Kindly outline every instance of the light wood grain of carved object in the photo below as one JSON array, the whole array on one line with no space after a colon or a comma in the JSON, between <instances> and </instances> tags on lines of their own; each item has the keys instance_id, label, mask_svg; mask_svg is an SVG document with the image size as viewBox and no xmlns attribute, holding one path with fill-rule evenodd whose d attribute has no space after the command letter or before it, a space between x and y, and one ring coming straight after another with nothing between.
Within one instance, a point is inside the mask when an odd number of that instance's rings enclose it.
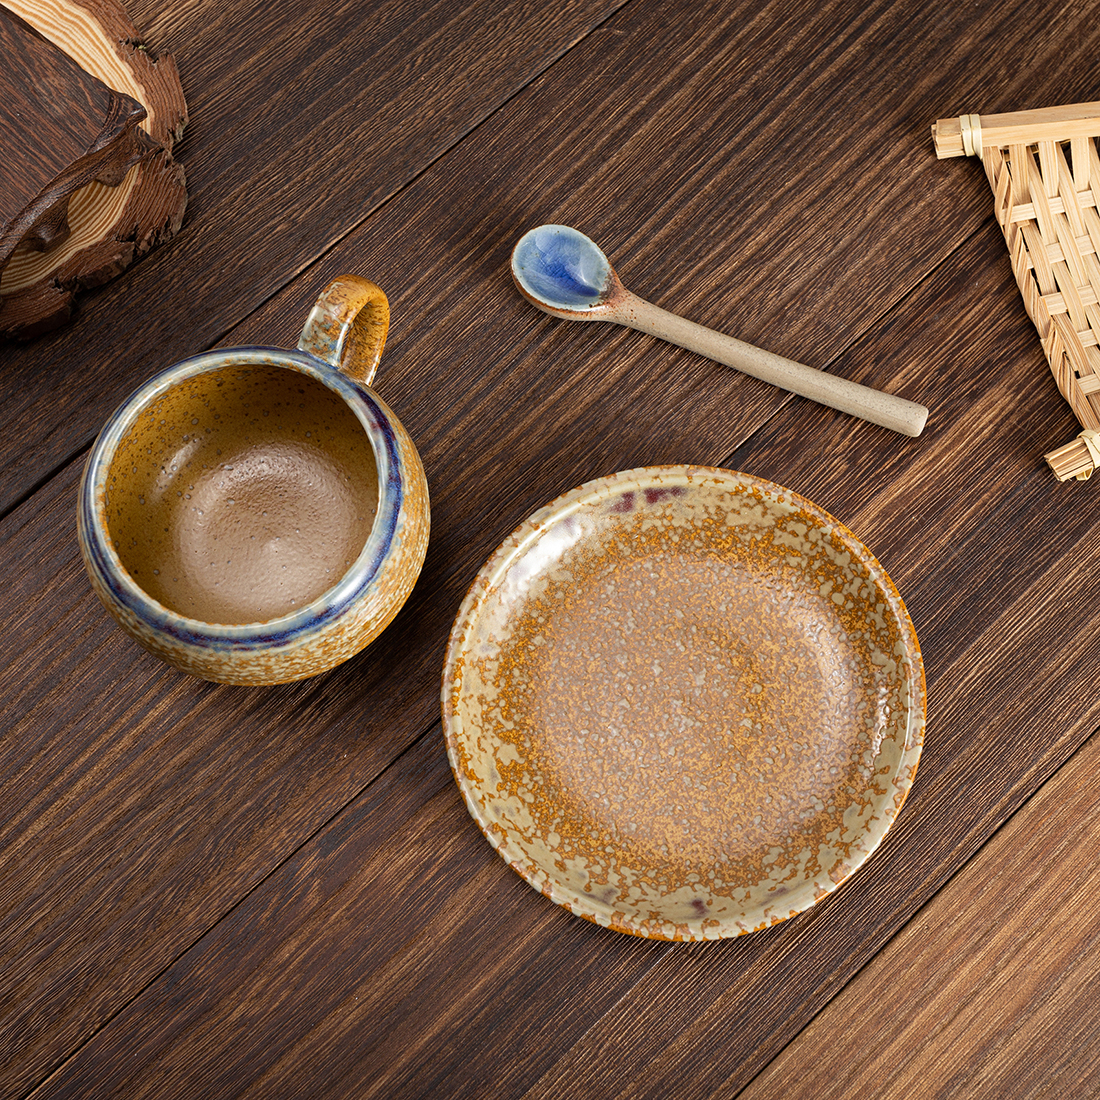
<instances>
[{"instance_id":1,"label":"light wood grain of carved object","mask_svg":"<svg viewBox=\"0 0 1100 1100\"><path fill-rule=\"evenodd\" d=\"M43 253L63 242L69 236L68 203L73 193L92 181L117 187L132 166L161 148L138 127L147 112L140 103L107 87L8 9L0 5L0 55L10 62L0 66L0 139L7 154L0 159L0 269L18 246Z\"/></svg>"},{"instance_id":2,"label":"light wood grain of carved object","mask_svg":"<svg viewBox=\"0 0 1100 1100\"><path fill-rule=\"evenodd\" d=\"M179 229L188 199L183 168L173 160L172 151L187 122L187 110L176 66L169 54L158 55L142 38L118 0L3 0L3 5L105 85L143 105L148 115L139 126L161 150L132 167L119 184L90 182L71 195L67 207L68 237L54 247L42 252L26 242L15 248L0 273L0 336L29 337L62 324L71 314L74 294L112 279L155 245L170 239Z\"/></svg>"}]
</instances>

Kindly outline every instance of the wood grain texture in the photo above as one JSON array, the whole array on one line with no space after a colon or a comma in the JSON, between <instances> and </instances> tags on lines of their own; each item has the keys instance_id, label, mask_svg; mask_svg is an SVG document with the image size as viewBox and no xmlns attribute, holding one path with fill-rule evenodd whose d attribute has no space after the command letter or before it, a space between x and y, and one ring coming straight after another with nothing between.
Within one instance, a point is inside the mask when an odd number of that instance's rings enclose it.
<instances>
[{"instance_id":1,"label":"wood grain texture","mask_svg":"<svg viewBox=\"0 0 1100 1100\"><path fill-rule=\"evenodd\" d=\"M47 251L69 236L68 203L75 190L97 179L116 185L141 157L153 153L154 145L143 147L135 131L146 110L140 103L111 89L83 69L5 6L0 4L0 46L6 58L20 58L20 65L6 64L0 71L0 128L8 154L0 162L0 269L20 243L35 251Z\"/></svg>"},{"instance_id":2,"label":"wood grain texture","mask_svg":"<svg viewBox=\"0 0 1100 1100\"><path fill-rule=\"evenodd\" d=\"M928 747L912 800L882 852L836 896L786 926L726 944L674 949L615 936L572 919L526 888L487 847L450 787L437 733L422 739L325 827L320 808L339 806L338 768L315 753L288 760L285 739L301 737L304 698L271 700L263 716L250 714L254 692L231 708L222 688L196 709L183 682L162 683L168 714L191 707L188 744L174 743L198 771L171 762L168 731L147 726L144 767L186 778L156 791L161 814L211 820L182 852L166 847L163 828L129 833L136 809L120 803L112 834L145 845L141 896L129 901L129 932L168 969L155 980L131 968L124 974L138 998L49 1080L40 1095L78 1095L100 1079L131 1095L263 1092L279 1080L306 1094L323 1082L330 1095L476 1095L492 1081L501 1095L699 1095L730 1093L752 1076L1054 768L1100 717L1091 710L1052 723L1052 700L1090 683L1096 668L1080 662L1073 643L1096 628L1096 610L1069 599L1078 574L1049 585L1064 560L1095 538L1095 519L1082 511L1042 556L1033 550L1062 491L1042 471L1017 424L1061 412L1047 373L1034 369L1027 317L1012 317L1013 283L993 260L995 241L975 241L848 357L853 374L900 357L924 372L942 360L945 326L926 307L970 288L977 309L999 301L1008 321L989 340L966 347L967 311L946 336L966 364L1000 360L1003 371L975 372L982 381L962 391L944 371L930 370L938 425L930 439L891 449L857 446L870 428L798 402L734 455L740 465L768 476L782 465L796 488L811 490L871 543L903 589L924 641L932 706ZM433 549L454 570L469 577L481 558L453 498L465 490L439 475L463 460L444 426L424 425L424 456L442 502ZM363 687L364 664L400 653L424 673L409 690L433 704L437 667L388 633L345 684L314 685L329 697L344 692L372 715L384 697ZM967 507L937 468L957 469L960 452L985 460L980 485L1017 484L1010 496L987 489L988 512ZM296 854L278 871L256 835L233 851L223 837L247 837L257 805L279 810L283 835L266 840ZM964 547L989 537L988 513L1005 539L1003 561L977 570ZM457 604L455 588L431 566L416 614ZM194 803L215 773L249 777L231 808L216 791ZM105 959L82 997L85 1010L110 1006ZM1049 683L1022 702L1016 689L1040 652ZM172 894L177 956L153 925ZM345 730L350 755L365 778L374 746ZM1020 414L1006 422L985 413L1007 391L1020 398ZM49 643L55 661L74 648L73 628L59 624ZM391 714L367 739L413 730L407 713ZM264 882L215 926L219 906L257 877ZM975 608L987 582L1016 593L1010 602ZM212 844L205 874L222 873L200 888L186 866ZM76 630L107 645L88 606L76 615ZM377 833L363 823L393 798L397 817ZM104 871L83 887L91 910L112 884ZM180 941L205 921L215 927L189 952ZM292 723L259 747L262 721ZM1041 639L1056 634L1068 645L1061 664ZM520 427L496 442L503 463L519 439ZM563 461L558 435L542 441L550 463ZM481 505L507 511L507 485ZM602 412L595 402L583 413L594 432ZM830 462L819 457L839 437L843 448ZM649 445L667 448L678 427ZM114 966L132 956L119 943ZM120 775L99 781L124 791Z\"/></svg>"},{"instance_id":3,"label":"wood grain texture","mask_svg":"<svg viewBox=\"0 0 1100 1100\"><path fill-rule=\"evenodd\" d=\"M5 0L5 8L13 11L85 71L101 80L140 110L140 125L130 130L129 143L143 155L85 177L68 198L66 238L44 256L23 245L12 251L0 275L0 337L28 338L56 327L69 318L75 293L109 280L178 230L188 201L183 169L173 158L173 149L187 122L187 107L173 57L159 52L140 34L120 0ZM54 111L68 110L62 96L51 105Z\"/></svg>"},{"instance_id":4,"label":"wood grain texture","mask_svg":"<svg viewBox=\"0 0 1100 1100\"><path fill-rule=\"evenodd\" d=\"M471 9L380 7L372 39L338 5L306 36L271 7L178 8L159 17L171 34L258 34L275 42L266 75L302 69L301 86L276 92L275 138L258 129L253 78L232 52L211 51L202 96L212 122L240 107L242 132L223 144L197 122L191 137L200 209L189 231L97 296L72 332L19 351L4 364L5 413L30 439L21 469L3 463L9 513L0 528L8 584L0 594L0 806L0 1095L726 1096L749 1084L1100 726L1095 638L1100 610L1087 598L1099 531L1090 485L1059 486L1041 464L1048 437L1072 424L1021 306L981 179L964 180L927 150L927 122L946 113L945 86L972 101L1047 80L1056 46L1021 6L998 9L997 36L973 30L973 13L884 0L801 9L728 2L688 21L663 5L633 0L618 11L524 6ZM925 651L930 707L926 751L911 799L885 845L843 889L797 919L750 937L713 945L669 946L616 935L573 918L526 887L482 840L449 776L437 723L442 646L462 595L488 553L530 511L586 478L658 461L725 464L780 481L827 508L875 550L906 598ZM80 458L54 466L93 435L100 414L163 355L177 357L192 341L293 343L309 303L331 275L348 268L375 278L390 294L394 324L376 386L419 443L432 493L433 536L424 572L405 611L366 653L319 680L262 691L211 686L167 671L116 632L83 580L71 527ZM509 285L507 255L522 229L546 220L572 221L604 244L629 286L704 323L929 404L929 429L914 442L796 399L634 332L556 322L530 309ZM326 50L338 26L369 56L345 71L347 112L381 99L417 132L336 127L307 158L307 126L330 104L338 60ZM173 308L140 337L110 325L122 284ZM306 164L301 179L256 177L280 142ZM239 211L248 254L233 255L212 227ZM43 386L73 381L51 405L29 382L37 370ZM177 321L201 295L211 303L190 329ZM336 193L332 164L361 191ZM1091 23L1082 23L1082 57L1096 42Z\"/></svg>"},{"instance_id":5,"label":"wood grain texture","mask_svg":"<svg viewBox=\"0 0 1100 1100\"><path fill-rule=\"evenodd\" d=\"M580 1033L627 989L661 947L605 932L577 965L562 971L561 960L576 953L592 931L543 906L524 883L505 869L468 823L437 732L424 738L318 838L257 889L254 904L233 914L118 1021L136 1043L129 1061L117 1059L116 1031L104 1032L38 1094L79 1096L93 1090L129 1095L318 1095L445 1095L487 1087L487 1064L505 1060L516 1083L535 1078L553 1044ZM495 1033L494 1047L470 1060L467 1033ZM256 1044L256 1038L271 1027L287 1029L279 1043ZM144 1027L152 1018L170 1025ZM536 1004L544 1018L531 1019Z\"/></svg>"},{"instance_id":6,"label":"wood grain texture","mask_svg":"<svg viewBox=\"0 0 1100 1100\"><path fill-rule=\"evenodd\" d=\"M624 1L582 0L564 4L514 2L489 9L393 0L371 6L368 18L357 0L316 7L302 0L274 6L253 0L232 4L196 4L177 9L188 30L180 42L167 24L161 46L172 51L187 76L188 107L196 122L177 151L194 195L187 222L172 243L88 300L82 317L60 334L48 334L26 349L0 349L0 397L6 422L32 426L18 464L0 443L0 511L22 497L47 470L56 469L86 445L113 408L145 377L182 358L203 351L467 134ZM137 336L130 320L135 301L147 306Z\"/></svg>"},{"instance_id":7,"label":"wood grain texture","mask_svg":"<svg viewBox=\"0 0 1100 1100\"><path fill-rule=\"evenodd\" d=\"M1100 1092L1100 873L1095 856L1100 819L1100 792L1094 779L1100 767L1100 737L1094 735L932 900L887 947L740 1096L745 1100L810 1097L995 1096L1092 1096ZM825 1063L833 1068L827 1076L809 1070Z\"/></svg>"},{"instance_id":8,"label":"wood grain texture","mask_svg":"<svg viewBox=\"0 0 1100 1100\"><path fill-rule=\"evenodd\" d=\"M390 650L371 649L371 668L354 662L332 676L272 690L221 689L176 674L145 655L116 631L94 598L74 549L73 505L78 465L9 519L3 557L17 573L11 587L2 660L11 673L0 690L6 721L0 759L4 875L0 877L0 1050L0 1094L18 1094L69 1048L83 1040L373 779L402 745L431 724L437 714L433 693L421 679L419 706L405 692L401 619L390 628ZM392 708L382 700L386 683L398 687ZM33 580L39 568L53 579L46 590Z\"/></svg>"}]
</instances>

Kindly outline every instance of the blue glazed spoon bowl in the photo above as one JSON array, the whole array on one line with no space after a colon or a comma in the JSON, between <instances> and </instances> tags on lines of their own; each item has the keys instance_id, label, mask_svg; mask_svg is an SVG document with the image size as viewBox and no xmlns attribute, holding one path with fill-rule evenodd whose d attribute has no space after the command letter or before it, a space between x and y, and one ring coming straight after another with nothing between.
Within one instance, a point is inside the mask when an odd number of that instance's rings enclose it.
<instances>
[{"instance_id":1,"label":"blue glazed spoon bowl","mask_svg":"<svg viewBox=\"0 0 1100 1100\"><path fill-rule=\"evenodd\" d=\"M622 283L602 250L586 235L568 225L546 224L531 230L518 240L511 257L512 276L520 293L540 310L565 320L601 320L621 324L681 346L764 381L827 406L912 437L920 436L929 414L924 406L832 375L763 350L690 321L646 301L629 291Z\"/></svg>"}]
</instances>

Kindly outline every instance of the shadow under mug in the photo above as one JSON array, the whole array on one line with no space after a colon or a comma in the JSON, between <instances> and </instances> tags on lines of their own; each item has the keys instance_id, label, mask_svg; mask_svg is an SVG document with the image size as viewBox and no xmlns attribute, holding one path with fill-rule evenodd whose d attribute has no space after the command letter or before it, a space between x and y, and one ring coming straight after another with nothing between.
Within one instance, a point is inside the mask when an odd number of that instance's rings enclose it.
<instances>
[{"instance_id":1,"label":"shadow under mug","mask_svg":"<svg viewBox=\"0 0 1100 1100\"><path fill-rule=\"evenodd\" d=\"M187 673L221 683L264 685L300 679L328 670L359 652L385 629L411 593L426 555L430 524L427 482L416 447L394 414L370 387L388 332L389 306L382 289L355 275L342 275L325 288L305 323L296 351L264 347L221 348L180 362L147 381L109 418L91 451L80 487L78 531L82 555L94 590L116 621L147 650Z\"/></svg>"}]
</instances>

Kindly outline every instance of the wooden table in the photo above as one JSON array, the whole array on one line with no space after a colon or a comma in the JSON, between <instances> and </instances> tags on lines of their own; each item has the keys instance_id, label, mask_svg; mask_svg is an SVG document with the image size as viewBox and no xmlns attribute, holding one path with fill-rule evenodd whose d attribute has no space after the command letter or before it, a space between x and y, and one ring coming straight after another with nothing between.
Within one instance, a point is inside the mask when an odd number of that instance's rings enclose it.
<instances>
[{"instance_id":1,"label":"wooden table","mask_svg":"<svg viewBox=\"0 0 1100 1100\"><path fill-rule=\"evenodd\" d=\"M583 1097L1088 1096L1100 1093L1100 632L1098 483L1056 482L1040 457L1076 433L1018 295L978 163L934 159L929 126L939 117L1100 99L1094 74L1100 33L1089 5L892 0L657 2L653 0L487 0L471 3L137 2L129 10L149 40L177 57L192 119L178 152L192 200L180 235L83 301L69 327L28 344L0 346L2 558L0 606L0 1090L3 1097ZM637 939L576 919L528 887L490 848L466 811L444 754L438 699L444 643L463 594L485 558L536 507L591 477L666 461L728 466L778 481L826 508L870 545L901 590L923 643L929 702L925 750L911 798L883 846L839 892L792 920L738 939L694 946ZM432 490L433 533L424 573L400 617L366 653L324 677L274 689L226 688L186 678L149 657L114 627L90 591L75 544L74 494L88 446L113 406L156 369L209 347L257 342L291 346L318 289L342 269L364 273L388 290L394 319L377 387L418 441ZM929 405L927 431L913 441L808 403L632 331L555 322L521 301L507 276L510 247L526 228L552 220L577 225L602 243L628 285L644 296L758 345Z\"/></svg>"}]
</instances>

